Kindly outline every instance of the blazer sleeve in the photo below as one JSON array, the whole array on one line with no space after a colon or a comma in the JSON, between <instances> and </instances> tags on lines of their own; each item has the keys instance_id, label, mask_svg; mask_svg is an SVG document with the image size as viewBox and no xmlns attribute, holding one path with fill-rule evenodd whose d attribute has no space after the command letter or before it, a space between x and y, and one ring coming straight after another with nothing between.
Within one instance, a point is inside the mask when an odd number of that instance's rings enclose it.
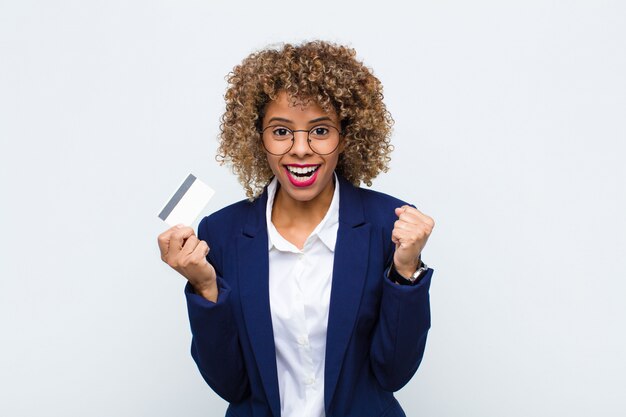
<instances>
[{"instance_id":1,"label":"blazer sleeve","mask_svg":"<svg viewBox=\"0 0 626 417\"><path fill-rule=\"evenodd\" d=\"M187 283L184 291L186 298L189 318L192 335L191 354L202 376L209 386L221 397L231 403L240 402L250 395L249 383L237 330L237 324L233 313L231 300L232 294L231 288L223 277L218 246L213 247L207 232L207 218L203 218L198 228L198 239L206 241L211 249L206 259L216 268L219 295L217 301L214 303L195 293L191 284Z\"/></svg>"},{"instance_id":2,"label":"blazer sleeve","mask_svg":"<svg viewBox=\"0 0 626 417\"><path fill-rule=\"evenodd\" d=\"M387 271L384 271L382 295L378 322L374 330L370 351L371 365L375 376L384 390L395 392L407 384L417 370L421 362L424 352L428 330L431 324L430 317L429 290L433 269L429 268L426 273L417 284L409 286L396 284L387 277Z\"/></svg>"}]
</instances>

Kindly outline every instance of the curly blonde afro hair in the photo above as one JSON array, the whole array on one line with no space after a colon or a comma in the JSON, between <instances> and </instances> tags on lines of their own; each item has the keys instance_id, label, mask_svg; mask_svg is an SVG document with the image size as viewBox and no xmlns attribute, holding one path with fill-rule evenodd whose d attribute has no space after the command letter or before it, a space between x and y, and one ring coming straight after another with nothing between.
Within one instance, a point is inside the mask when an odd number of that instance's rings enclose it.
<instances>
[{"instance_id":1,"label":"curly blonde afro hair","mask_svg":"<svg viewBox=\"0 0 626 417\"><path fill-rule=\"evenodd\" d=\"M252 200L259 196L273 175L266 158L261 139L261 132L265 106L283 90L293 101L305 105L312 100L326 111L334 109L341 121L341 129L345 147L339 157L336 172L358 187L362 181L370 187L377 174L388 171L389 155L393 148L389 141L394 121L383 102L382 84L369 69L356 59L356 51L351 48L322 41L310 41L299 45L285 44L279 49L269 48L250 54L226 76L229 85L225 95L226 109L221 118L219 139L220 143L216 159L222 164L229 164L245 189L247 197Z\"/></svg>"}]
</instances>

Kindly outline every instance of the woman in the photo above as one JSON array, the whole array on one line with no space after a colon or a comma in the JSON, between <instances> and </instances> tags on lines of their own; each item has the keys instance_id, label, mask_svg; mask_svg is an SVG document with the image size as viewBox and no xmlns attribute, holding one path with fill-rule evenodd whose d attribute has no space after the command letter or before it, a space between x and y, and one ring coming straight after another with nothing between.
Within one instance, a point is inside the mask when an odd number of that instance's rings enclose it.
<instances>
[{"instance_id":1,"label":"woman","mask_svg":"<svg viewBox=\"0 0 626 417\"><path fill-rule=\"evenodd\" d=\"M433 270L424 265L420 256L435 222L414 207L388 195L357 187L362 181L371 186L371 179L387 168L392 120L383 103L382 87L378 79L357 59L353 49L316 40L296 46L287 44L278 50L266 49L248 56L230 75L221 127L220 161L230 163L249 197L202 219L196 236L190 227L175 226L158 236L162 259L188 280L185 290L193 338L191 352L204 379L215 392L230 403L226 416L405 416L393 394L410 380L421 362L430 321L428 290Z\"/></svg>"}]
</instances>

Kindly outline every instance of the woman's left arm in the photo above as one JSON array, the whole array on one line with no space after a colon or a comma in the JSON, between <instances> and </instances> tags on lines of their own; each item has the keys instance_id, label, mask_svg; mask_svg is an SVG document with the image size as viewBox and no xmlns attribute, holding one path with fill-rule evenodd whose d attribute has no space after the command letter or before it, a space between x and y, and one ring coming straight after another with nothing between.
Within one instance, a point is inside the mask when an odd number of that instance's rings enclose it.
<instances>
[{"instance_id":1,"label":"woman's left arm","mask_svg":"<svg viewBox=\"0 0 626 417\"><path fill-rule=\"evenodd\" d=\"M423 356L427 335L430 325L429 288L433 271L430 267L413 285L400 285L388 279L390 264L385 272L379 317L372 340L370 354L372 368L376 377L384 390L397 391L409 381L418 368ZM397 220L394 224L391 238L396 247L393 253L393 266L399 274L406 278L411 277L420 264L421 253L434 226L434 220L410 206L404 206L396 209Z\"/></svg>"}]
</instances>

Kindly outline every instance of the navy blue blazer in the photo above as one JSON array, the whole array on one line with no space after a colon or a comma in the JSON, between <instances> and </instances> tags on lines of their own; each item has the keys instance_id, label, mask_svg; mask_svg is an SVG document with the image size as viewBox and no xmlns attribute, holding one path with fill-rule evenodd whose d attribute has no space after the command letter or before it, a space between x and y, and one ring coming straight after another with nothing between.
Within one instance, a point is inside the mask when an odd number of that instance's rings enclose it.
<instances>
[{"instance_id":1,"label":"navy blue blazer","mask_svg":"<svg viewBox=\"0 0 626 417\"><path fill-rule=\"evenodd\" d=\"M324 400L326 417L377 417L406 416L392 393L405 385L415 373L422 359L430 323L429 288L433 271L429 269L415 286L402 286L391 282L386 276L386 269L392 262L395 245L391 242L391 233L396 217L393 209L407 203L385 194L354 186L339 175L340 185L339 225L334 257L326 346ZM210 249L207 259L216 269L219 294L217 302L213 303L196 294L188 282L185 288L192 338L191 353L204 379L217 394L230 403L226 416L243 417L280 416L280 400L269 298L268 238L265 213L268 188L254 201L243 200L205 217L199 224L198 237L208 243Z\"/></svg>"}]
</instances>

